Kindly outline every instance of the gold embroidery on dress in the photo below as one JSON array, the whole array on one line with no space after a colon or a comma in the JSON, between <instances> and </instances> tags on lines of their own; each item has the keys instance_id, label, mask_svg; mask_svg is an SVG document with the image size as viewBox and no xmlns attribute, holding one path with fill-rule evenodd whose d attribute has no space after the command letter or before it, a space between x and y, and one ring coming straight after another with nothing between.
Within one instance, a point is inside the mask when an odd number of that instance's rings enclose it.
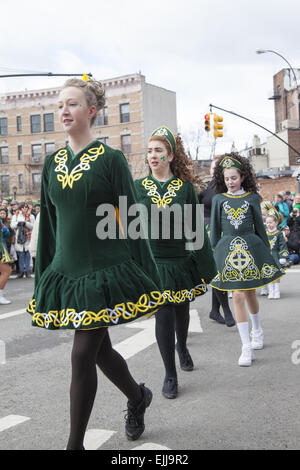
<instances>
[{"instance_id":1,"label":"gold embroidery on dress","mask_svg":"<svg viewBox=\"0 0 300 470\"><path fill-rule=\"evenodd\" d=\"M245 214L247 213L249 206L249 204L246 200L243 205L237 209L232 208L226 200L223 204L223 208L225 212L227 215L227 219L230 220L230 224L232 224L235 228L237 230L239 226L243 223L243 219L245 219Z\"/></svg>"},{"instance_id":2,"label":"gold embroidery on dress","mask_svg":"<svg viewBox=\"0 0 300 470\"><path fill-rule=\"evenodd\" d=\"M264 263L261 270L261 277L264 278L270 278L274 276L279 270L276 266L267 264L268 263Z\"/></svg>"},{"instance_id":3,"label":"gold embroidery on dress","mask_svg":"<svg viewBox=\"0 0 300 470\"><path fill-rule=\"evenodd\" d=\"M175 196L176 198L176 192L181 188L183 184L182 180L178 178L170 182L167 187L167 192L163 194L163 196L160 195L157 189L157 186L154 181L147 177L142 181L142 184L148 192L147 191L147 195L151 197L152 202L156 204L158 208L161 207L165 208L167 204L169 205L172 201Z\"/></svg>"},{"instance_id":4,"label":"gold embroidery on dress","mask_svg":"<svg viewBox=\"0 0 300 470\"><path fill-rule=\"evenodd\" d=\"M275 235L273 238L269 239L270 246L271 250L274 248L277 240L277 236Z\"/></svg>"},{"instance_id":5,"label":"gold embroidery on dress","mask_svg":"<svg viewBox=\"0 0 300 470\"><path fill-rule=\"evenodd\" d=\"M156 309L163 305L165 301L162 293L158 291L153 291L148 294L144 294L140 296L136 303L132 302L124 302L114 306L113 308L105 308L97 312L83 310L85 311L78 312L73 308L68 308L60 310L50 310L46 313L36 312L36 300L32 299L27 309L28 313L32 314L32 321L34 325L46 328L73 328L78 329L96 326L100 324L109 325L118 324L120 319L125 320L131 320Z\"/></svg>"},{"instance_id":6,"label":"gold embroidery on dress","mask_svg":"<svg viewBox=\"0 0 300 470\"><path fill-rule=\"evenodd\" d=\"M54 172L59 173L57 176L57 180L62 183L62 190L68 185L73 190L73 184L81 178L83 174L83 171L88 171L90 168L90 162L94 161L101 155L105 152L104 146L100 145L99 147L92 147L80 157L79 163L74 167L70 174L66 163L68 159L68 153L67 149L62 149L57 152L54 157L54 161L59 164L56 166Z\"/></svg>"},{"instance_id":7,"label":"gold embroidery on dress","mask_svg":"<svg viewBox=\"0 0 300 470\"><path fill-rule=\"evenodd\" d=\"M225 266L222 272L222 282L235 281L250 281L254 279L260 279L260 274L259 270L254 261L253 257L249 251L247 243L244 239L240 237L235 237L231 242L229 248L230 251L226 258L225 262Z\"/></svg>"}]
</instances>

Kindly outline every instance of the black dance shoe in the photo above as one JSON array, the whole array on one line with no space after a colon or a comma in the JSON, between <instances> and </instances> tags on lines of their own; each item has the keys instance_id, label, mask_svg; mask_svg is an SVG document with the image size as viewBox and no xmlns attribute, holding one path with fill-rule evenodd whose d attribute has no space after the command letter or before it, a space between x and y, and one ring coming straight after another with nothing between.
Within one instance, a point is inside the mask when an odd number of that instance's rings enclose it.
<instances>
[{"instance_id":1,"label":"black dance shoe","mask_svg":"<svg viewBox=\"0 0 300 470\"><path fill-rule=\"evenodd\" d=\"M221 324L225 324L225 320L224 319L220 313L221 312L211 311L209 315L209 317L210 319L215 321Z\"/></svg>"},{"instance_id":2,"label":"black dance shoe","mask_svg":"<svg viewBox=\"0 0 300 470\"><path fill-rule=\"evenodd\" d=\"M177 378L166 378L164 382L162 390L162 394L167 398L169 399L173 399L177 397L178 391L178 385Z\"/></svg>"},{"instance_id":3,"label":"black dance shoe","mask_svg":"<svg viewBox=\"0 0 300 470\"><path fill-rule=\"evenodd\" d=\"M178 345L177 343L176 345L176 349L178 353L180 364L181 369L185 371L191 371L195 368L194 367L193 361L189 352L187 348L183 351L179 350Z\"/></svg>"},{"instance_id":4,"label":"black dance shoe","mask_svg":"<svg viewBox=\"0 0 300 470\"><path fill-rule=\"evenodd\" d=\"M151 390L144 386L143 383L139 385L141 390L142 396L142 401L138 405L134 405L128 401L127 406L127 413L125 417L126 422L125 425L125 433L128 440L137 440L141 436L145 429L144 420L144 416L146 409L150 404L152 400L152 394Z\"/></svg>"},{"instance_id":5,"label":"black dance shoe","mask_svg":"<svg viewBox=\"0 0 300 470\"><path fill-rule=\"evenodd\" d=\"M231 312L232 311L224 311L225 323L228 326L226 327L231 327L235 326L236 323L234 318Z\"/></svg>"}]
</instances>

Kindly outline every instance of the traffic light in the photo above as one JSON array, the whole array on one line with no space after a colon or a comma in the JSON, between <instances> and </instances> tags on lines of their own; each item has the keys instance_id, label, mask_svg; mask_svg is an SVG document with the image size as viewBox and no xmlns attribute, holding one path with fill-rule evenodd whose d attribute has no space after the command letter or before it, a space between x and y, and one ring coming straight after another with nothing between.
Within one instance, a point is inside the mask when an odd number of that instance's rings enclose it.
<instances>
[{"instance_id":1,"label":"traffic light","mask_svg":"<svg viewBox=\"0 0 300 470\"><path fill-rule=\"evenodd\" d=\"M204 116L205 120L204 127L206 132L209 132L210 130L210 114L208 113Z\"/></svg>"},{"instance_id":2,"label":"traffic light","mask_svg":"<svg viewBox=\"0 0 300 470\"><path fill-rule=\"evenodd\" d=\"M219 116L215 114L214 115L214 138L223 137L223 133L221 130L223 129L223 125L219 123L223 122L223 117Z\"/></svg>"}]
</instances>

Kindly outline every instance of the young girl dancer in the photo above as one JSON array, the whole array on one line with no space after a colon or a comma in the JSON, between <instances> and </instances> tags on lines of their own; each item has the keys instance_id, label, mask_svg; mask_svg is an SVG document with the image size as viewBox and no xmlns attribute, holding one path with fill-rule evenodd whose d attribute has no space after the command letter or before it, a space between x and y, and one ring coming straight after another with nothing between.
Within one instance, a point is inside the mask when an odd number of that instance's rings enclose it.
<instances>
[{"instance_id":1,"label":"young girl dancer","mask_svg":"<svg viewBox=\"0 0 300 470\"><path fill-rule=\"evenodd\" d=\"M131 321L156 309L163 304L158 271L148 243L144 238L134 239L108 235L104 238L99 227L108 207L118 208L120 196L126 196L129 207L136 203L133 181L124 155L94 139L91 128L96 118L96 113L105 106L104 90L100 82L93 80L70 79L65 83L59 97L58 108L59 119L70 140L68 145L47 157L44 164L42 178L39 235L36 260L34 297L28 308L34 326L50 329L71 329L75 330L72 354L72 375L70 393L70 432L67 449L82 449L85 432L93 405L97 387L97 366L128 399L128 410L125 429L128 439L135 440L144 432L144 414L152 399L152 392L142 384L138 384L131 375L124 359L112 347L107 327ZM80 223L83 214L87 215L84 223Z\"/></svg>"},{"instance_id":2,"label":"young girl dancer","mask_svg":"<svg viewBox=\"0 0 300 470\"><path fill-rule=\"evenodd\" d=\"M212 306L211 310L209 314L209 318L221 324L225 324L229 327L233 327L235 323L229 304L228 299L228 292L215 289L212 289ZM215 194L215 190L213 186L213 182L212 180L214 172L215 165L220 156L214 156L214 157L211 163L210 170L210 174L211 180L209 181L205 190L200 193L198 197L199 202L204 205L204 219L206 227L209 233L210 225L211 210L212 204L212 200ZM222 306L224 317L220 314L220 307Z\"/></svg>"},{"instance_id":3,"label":"young girl dancer","mask_svg":"<svg viewBox=\"0 0 300 470\"><path fill-rule=\"evenodd\" d=\"M163 395L167 398L176 398L178 391L178 385L175 361L175 330L177 339L176 347L179 357L181 368L186 371L193 371L193 362L186 345L189 322L189 305L196 297L204 294L207 289L207 285L217 272L209 240L202 219L198 217L198 211L200 207L193 184L197 186L198 182L191 169L192 163L186 156L180 136L175 136L166 126L162 126L152 132L148 143L147 160L150 171L149 175L135 182L139 202L144 204L148 213L148 230L151 246L161 277L163 285L163 292L167 305L159 310L156 314L156 337L165 368L165 377L162 390ZM203 239L199 246L188 247L189 239L186 228L191 228L194 235L202 235ZM185 209L191 207L191 217L189 223L185 223ZM157 228L157 236L152 235Z\"/></svg>"},{"instance_id":4,"label":"young girl dancer","mask_svg":"<svg viewBox=\"0 0 300 470\"><path fill-rule=\"evenodd\" d=\"M214 175L214 183L217 194L213 200L211 223L211 240L218 270L218 274L211 284L213 288L233 291L233 301L238 330L242 341L242 353L238 362L240 366L248 366L252 364L253 354L252 349L263 349L263 331L261 325L259 307L255 289L272 282L282 276L281 270L271 255L269 243L262 219L260 207L260 200L256 187L255 176L248 160L235 153L230 153L220 158L215 168ZM246 301L249 309L252 326L252 342L250 341L249 328L246 309Z\"/></svg>"},{"instance_id":5,"label":"young girl dancer","mask_svg":"<svg viewBox=\"0 0 300 470\"><path fill-rule=\"evenodd\" d=\"M266 220L267 231L266 231L269 241L271 249L271 253L277 264L284 266L289 258L289 254L287 246L284 237L283 233L278 229L278 225L283 222L283 218L281 214L277 212L275 208L271 208L267 213ZM279 279L268 285L269 292L268 299L280 299L280 279Z\"/></svg>"}]
</instances>

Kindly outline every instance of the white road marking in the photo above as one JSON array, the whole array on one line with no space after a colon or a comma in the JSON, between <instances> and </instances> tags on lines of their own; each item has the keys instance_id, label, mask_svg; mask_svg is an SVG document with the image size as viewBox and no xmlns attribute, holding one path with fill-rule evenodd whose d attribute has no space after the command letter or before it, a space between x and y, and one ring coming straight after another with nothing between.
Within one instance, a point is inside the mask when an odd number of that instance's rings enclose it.
<instances>
[{"instance_id":1,"label":"white road marking","mask_svg":"<svg viewBox=\"0 0 300 470\"><path fill-rule=\"evenodd\" d=\"M135 322L130 323L125 327L130 328L144 329L142 331L130 337L114 346L114 347L123 357L126 360L155 343L156 342L155 331L155 318L149 318L151 319L142 320ZM190 319L189 332L203 333L198 313L196 309L190 310Z\"/></svg>"},{"instance_id":2,"label":"white road marking","mask_svg":"<svg viewBox=\"0 0 300 470\"><path fill-rule=\"evenodd\" d=\"M287 274L290 273L288 274L300 273L300 269L288 269L284 272Z\"/></svg>"},{"instance_id":3,"label":"white road marking","mask_svg":"<svg viewBox=\"0 0 300 470\"><path fill-rule=\"evenodd\" d=\"M135 447L132 449L130 450L170 450L169 448L155 443L145 443L139 446Z\"/></svg>"},{"instance_id":4,"label":"white road marking","mask_svg":"<svg viewBox=\"0 0 300 470\"><path fill-rule=\"evenodd\" d=\"M5 342L1 340L0 341L0 364L2 364L2 365L6 364L6 355Z\"/></svg>"},{"instance_id":5,"label":"white road marking","mask_svg":"<svg viewBox=\"0 0 300 470\"><path fill-rule=\"evenodd\" d=\"M30 420L30 418L24 416L14 415L9 415L5 417L0 419L0 432L22 423L28 420Z\"/></svg>"},{"instance_id":6,"label":"white road marking","mask_svg":"<svg viewBox=\"0 0 300 470\"><path fill-rule=\"evenodd\" d=\"M11 312L0 314L0 320L6 319L11 317L26 313L26 309L24 308L17 310Z\"/></svg>"},{"instance_id":7,"label":"white road marking","mask_svg":"<svg viewBox=\"0 0 300 470\"><path fill-rule=\"evenodd\" d=\"M196 332L203 333L203 330L201 324L199 315L197 310L196 309L192 309L191 311L190 309L190 317L189 332Z\"/></svg>"},{"instance_id":8,"label":"white road marking","mask_svg":"<svg viewBox=\"0 0 300 470\"><path fill-rule=\"evenodd\" d=\"M84 446L86 450L96 450L99 448L107 441L117 432L113 431L102 429L88 429L85 435L84 442Z\"/></svg>"},{"instance_id":9,"label":"white road marking","mask_svg":"<svg viewBox=\"0 0 300 470\"><path fill-rule=\"evenodd\" d=\"M155 343L156 342L155 333L155 321L154 317L149 319L131 323L125 326L129 328L136 328L144 330L130 337L114 346L114 349L118 351L123 357L126 360Z\"/></svg>"}]
</instances>

